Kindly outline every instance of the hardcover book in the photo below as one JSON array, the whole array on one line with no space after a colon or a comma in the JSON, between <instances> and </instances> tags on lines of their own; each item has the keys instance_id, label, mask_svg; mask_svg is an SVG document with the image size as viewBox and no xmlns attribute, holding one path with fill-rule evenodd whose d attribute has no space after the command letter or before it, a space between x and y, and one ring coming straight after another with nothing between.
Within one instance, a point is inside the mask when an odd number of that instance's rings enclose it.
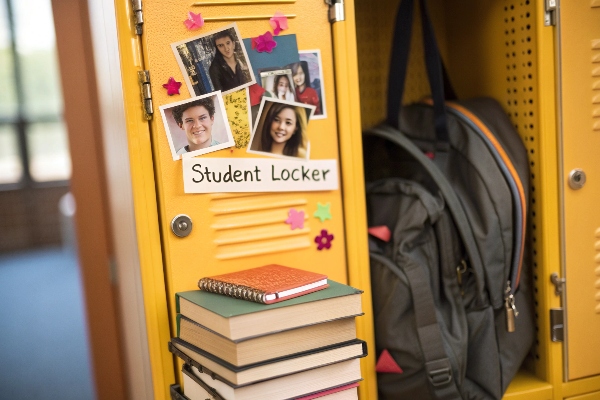
<instances>
[{"instance_id":1,"label":"hardcover book","mask_svg":"<svg viewBox=\"0 0 600 400\"><path fill-rule=\"evenodd\" d=\"M215 332L232 340L237 340L281 331L337 319L362 315L361 291L352 287L328 279L328 287L322 290L281 302L266 305L220 295L201 290L195 290L176 293L176 311L181 314Z\"/></svg>"},{"instance_id":2,"label":"hardcover book","mask_svg":"<svg viewBox=\"0 0 600 400\"><path fill-rule=\"evenodd\" d=\"M357 339L300 353L295 354L241 367L237 367L209 353L178 338L172 338L169 344L169 350L188 364L217 377L217 379L227 381L233 385L242 385L291 374L355 358L367 356L366 342Z\"/></svg>"},{"instance_id":3,"label":"hardcover book","mask_svg":"<svg viewBox=\"0 0 600 400\"><path fill-rule=\"evenodd\" d=\"M263 266L204 278L200 279L198 285L201 290L217 293L245 300L266 304L278 302L307 294L313 292L324 289L328 286L326 275L275 264L270 264Z\"/></svg>"},{"instance_id":4,"label":"hardcover book","mask_svg":"<svg viewBox=\"0 0 600 400\"><path fill-rule=\"evenodd\" d=\"M284 400L304 397L359 382L361 378L359 359L353 359L277 378L242 386L233 386L221 381L214 379L208 374L201 372L195 367L184 364L182 370L183 374L184 392L191 400L203 400L207 397L202 397L207 392L214 398L218 398L230 400Z\"/></svg>"},{"instance_id":5,"label":"hardcover book","mask_svg":"<svg viewBox=\"0 0 600 400\"><path fill-rule=\"evenodd\" d=\"M356 339L356 329L355 318L351 317L321 323L252 338L234 341L216 333L182 315L177 315L177 337L220 358L225 361L236 366L243 366L307 351Z\"/></svg>"}]
</instances>

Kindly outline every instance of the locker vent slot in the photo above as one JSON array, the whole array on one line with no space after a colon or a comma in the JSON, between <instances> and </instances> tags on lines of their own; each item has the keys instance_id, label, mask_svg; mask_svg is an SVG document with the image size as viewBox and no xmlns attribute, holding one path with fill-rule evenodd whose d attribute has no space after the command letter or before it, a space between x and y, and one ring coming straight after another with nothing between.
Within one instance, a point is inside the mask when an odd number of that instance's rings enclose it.
<instances>
[{"instance_id":1,"label":"locker vent slot","mask_svg":"<svg viewBox=\"0 0 600 400\"><path fill-rule=\"evenodd\" d=\"M207 1L194 2L191 6L200 6L223 5L244 5L267 4L292 4L296 3L296 0L230 0L226 1L220 0L205 0Z\"/></svg>"},{"instance_id":2,"label":"locker vent slot","mask_svg":"<svg viewBox=\"0 0 600 400\"><path fill-rule=\"evenodd\" d=\"M257 13L248 10L247 6L260 5L292 5L296 3L296 0L206 0L192 3L191 7L203 7L203 16L205 22L227 22L263 20L269 20L274 14L263 14L264 7L257 8L262 11ZM231 6L242 6L246 7L240 14L234 15ZM296 14L291 14L283 12L288 19L292 19L296 18Z\"/></svg>"},{"instance_id":3,"label":"locker vent slot","mask_svg":"<svg viewBox=\"0 0 600 400\"><path fill-rule=\"evenodd\" d=\"M211 227L214 232L214 243L216 247L216 258L223 260L308 248L311 244L310 237L310 228L308 224L307 200L294 194L261 194L220 194L212 195L209 209L214 217ZM289 224L284 223L291 208L304 212L304 228L291 230Z\"/></svg>"},{"instance_id":4,"label":"locker vent slot","mask_svg":"<svg viewBox=\"0 0 600 400\"><path fill-rule=\"evenodd\" d=\"M591 97L592 101L592 131L600 131L600 66L598 65L600 62L600 39L595 39L591 41L591 48L592 54L591 59L592 65L591 74L593 79L592 86L592 93ZM600 7L600 1L598 1L597 7Z\"/></svg>"},{"instance_id":5,"label":"locker vent slot","mask_svg":"<svg viewBox=\"0 0 600 400\"><path fill-rule=\"evenodd\" d=\"M265 20L268 20L274 16L271 14L257 14L253 15L243 15L233 16L229 15L210 17L206 17L203 19L207 22L218 22L233 21L231 22L240 21ZM288 19L292 19L296 18L296 14L284 14Z\"/></svg>"}]
</instances>

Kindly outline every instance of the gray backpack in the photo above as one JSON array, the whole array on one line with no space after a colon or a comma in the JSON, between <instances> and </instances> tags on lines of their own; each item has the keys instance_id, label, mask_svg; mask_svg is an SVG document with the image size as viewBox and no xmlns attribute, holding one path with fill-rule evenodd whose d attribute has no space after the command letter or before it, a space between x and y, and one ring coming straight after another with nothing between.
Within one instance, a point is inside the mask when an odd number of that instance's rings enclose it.
<instances>
[{"instance_id":1,"label":"gray backpack","mask_svg":"<svg viewBox=\"0 0 600 400\"><path fill-rule=\"evenodd\" d=\"M420 0L426 63L434 101L400 107L410 39L413 0L403 0L399 9L394 42L388 99L388 121L384 125L365 131L363 137L372 288L379 399L500 399L532 347L535 333L526 218L529 188L529 163L522 141L499 104L488 98L444 103L443 70L424 0Z\"/></svg>"}]
</instances>

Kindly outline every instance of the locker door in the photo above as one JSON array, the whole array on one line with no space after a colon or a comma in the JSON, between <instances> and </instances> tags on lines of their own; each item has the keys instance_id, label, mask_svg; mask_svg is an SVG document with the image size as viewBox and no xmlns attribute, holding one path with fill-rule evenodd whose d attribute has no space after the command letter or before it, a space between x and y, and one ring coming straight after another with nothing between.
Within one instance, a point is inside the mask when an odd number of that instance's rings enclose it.
<instances>
[{"instance_id":1,"label":"locker door","mask_svg":"<svg viewBox=\"0 0 600 400\"><path fill-rule=\"evenodd\" d=\"M143 3L142 47L144 70L149 72L154 115L149 123L156 185L168 313L158 309L159 331L163 329L167 316L171 335L175 335L175 316L174 293L195 288L201 277L272 263L276 263L328 274L331 279L364 289L363 310L368 314L357 321L359 338L372 342L372 330L365 224L364 196L360 142L360 123L357 102L349 97L354 88L344 82L353 82L353 68L335 68L346 61L355 66L353 19L348 29L345 24L331 25L329 6L323 0L295 0L172 2L152 0ZM337 188L324 190L299 190L280 192L238 192L184 193L182 160L174 160L160 107L192 98L171 45L216 31L235 23L241 39L255 38L273 29L268 21L278 10L288 18L288 29L281 32L277 40L293 35L298 51L318 50L321 64L319 82L322 88L321 106L326 118L309 118L307 130L310 149L308 163L321 160L333 161L337 166ZM224 158L233 167L245 160L274 160L274 158L247 152L251 130L246 89L222 95L225 112L236 145L195 157L198 163ZM365 381L358 390L375 392L374 382L367 379L369 373L374 376L374 363L371 355L361 361ZM204 26L197 30L188 30L184 23L190 11L203 14ZM174 234L172 227L184 227L173 222L180 214L189 217L192 226L186 225L189 235L182 237ZM171 77L182 84L178 94L170 95L164 86ZM301 228L293 229L287 220L292 212L304 215ZM154 357L169 358L165 343L160 343L150 350ZM290 47L277 45L272 54L290 51ZM329 238L330 248L318 245L328 243L319 239L324 231ZM151 300L153 287L145 286L145 298ZM345 8L352 19L352 3ZM342 48L333 49L333 41ZM148 305L147 314L155 311ZM157 328L149 324L149 331ZM335 87L334 80L342 83Z\"/></svg>"},{"instance_id":2,"label":"locker door","mask_svg":"<svg viewBox=\"0 0 600 400\"><path fill-rule=\"evenodd\" d=\"M274 2L268 5L247 5L233 0L226 5L214 5L190 6L190 2L175 2L149 1L144 4L144 45L145 69L150 72L155 113L151 124L163 243L169 299L178 291L194 289L200 277L274 262L305 269L325 272L334 280L346 282L347 278L341 190L308 192L252 193L222 193L196 194L184 193L182 159L174 162L162 116L157 111L160 106L188 99L192 96L183 83L179 95L170 95L162 86L172 77L179 82L185 81L170 44L216 30L235 21L243 38L255 37L271 30L269 19L278 9L288 15L289 28L280 35L296 34L299 49L319 49L322 58L327 118L309 120L310 159L338 159L338 139L336 123L332 47L327 5L320 0L302 1L302 3ZM247 110L235 106L245 106L246 95L244 90L223 96L234 137L242 136L240 148L232 147L198 156L197 160L215 157L226 158L260 158L246 152L250 130ZM189 236L179 237L171 231L172 219L181 213L189 216L193 224ZM200 30L190 31L183 25L189 11L201 12L206 22ZM292 229L285 223L290 209L305 212L304 229ZM314 239L323 228L335 236L330 249L318 251ZM328 205L331 217L323 220L313 217L319 205ZM284 49L274 48L273 54Z\"/></svg>"},{"instance_id":3,"label":"locker door","mask_svg":"<svg viewBox=\"0 0 600 400\"><path fill-rule=\"evenodd\" d=\"M563 254L566 283L566 358L567 379L572 380L600 373L600 308L600 208L597 196L600 192L600 164L597 159L600 146L600 24L600 2L594 1L565 1L560 3L559 29L560 33L560 77L562 132L562 171L563 203L562 216L564 225ZM583 185L583 174L587 177Z\"/></svg>"}]
</instances>

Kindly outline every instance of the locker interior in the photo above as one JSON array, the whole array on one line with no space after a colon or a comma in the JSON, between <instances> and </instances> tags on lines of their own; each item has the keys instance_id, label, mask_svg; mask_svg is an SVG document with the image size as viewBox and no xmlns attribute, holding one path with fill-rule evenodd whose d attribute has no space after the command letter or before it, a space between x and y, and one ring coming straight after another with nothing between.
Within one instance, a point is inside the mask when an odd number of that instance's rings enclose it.
<instances>
[{"instance_id":1,"label":"locker interior","mask_svg":"<svg viewBox=\"0 0 600 400\"><path fill-rule=\"evenodd\" d=\"M523 140L529 154L532 187L529 213L532 250L533 277L535 281L537 338L535 346L504 398L554 398L551 383L562 380L559 361L560 349L550 345L548 309L559 306L559 298L554 295L553 286L545 278L553 271L559 271L559 222L555 214L558 206L557 179L557 149L555 115L555 79L554 72L555 54L552 28L544 25L543 1L517 0L478 1L474 0L430 0L428 4L440 50L454 89L459 99L486 96L493 97L501 103ZM376 6L367 0L355 0L358 65L362 127L367 128L382 121L385 116L387 85L391 40L398 0L378 2ZM420 41L420 21L416 18L412 37L411 52L403 102L407 103L416 101L430 93L425 71L422 45Z\"/></svg>"}]
</instances>

